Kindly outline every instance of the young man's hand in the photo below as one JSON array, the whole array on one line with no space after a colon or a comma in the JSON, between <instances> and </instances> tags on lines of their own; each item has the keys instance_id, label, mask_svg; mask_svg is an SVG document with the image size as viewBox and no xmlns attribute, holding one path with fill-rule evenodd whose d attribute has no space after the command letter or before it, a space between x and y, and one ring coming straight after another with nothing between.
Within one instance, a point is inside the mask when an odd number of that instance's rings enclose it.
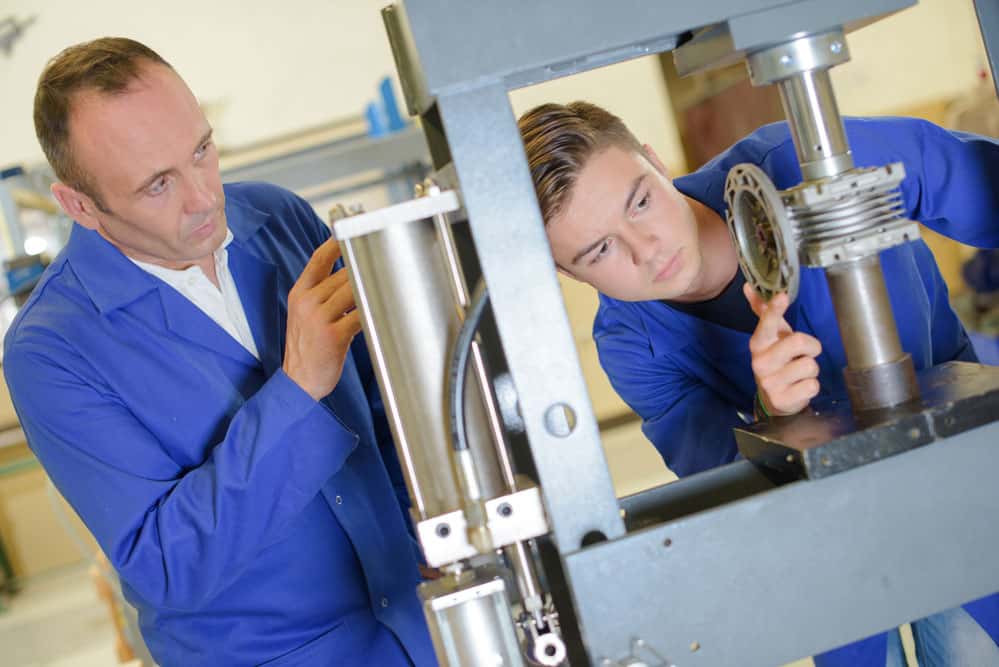
<instances>
[{"instance_id":1,"label":"young man's hand","mask_svg":"<svg viewBox=\"0 0 999 667\"><path fill-rule=\"evenodd\" d=\"M331 238L315 251L288 295L288 315L283 369L288 376L315 399L319 400L331 392L339 381L350 344L361 328L360 319L345 269L331 274L332 267L341 254L338 244Z\"/></svg>"},{"instance_id":2,"label":"young man's hand","mask_svg":"<svg viewBox=\"0 0 999 667\"><path fill-rule=\"evenodd\" d=\"M786 416L800 412L819 391L819 367L815 359L821 352L821 344L815 337L800 332L795 333L783 317L790 303L786 293L778 294L766 303L750 284L745 283L744 294L759 322L749 342L753 369L760 401L765 411L772 416Z\"/></svg>"}]
</instances>

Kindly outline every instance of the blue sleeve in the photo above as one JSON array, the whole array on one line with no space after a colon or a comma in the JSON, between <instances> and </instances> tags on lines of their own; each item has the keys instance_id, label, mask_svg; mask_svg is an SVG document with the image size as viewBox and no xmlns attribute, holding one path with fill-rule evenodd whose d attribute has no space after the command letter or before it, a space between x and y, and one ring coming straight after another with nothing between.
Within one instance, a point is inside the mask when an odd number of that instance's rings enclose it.
<instances>
[{"instance_id":1,"label":"blue sleeve","mask_svg":"<svg viewBox=\"0 0 999 667\"><path fill-rule=\"evenodd\" d=\"M899 140L893 143L905 165L907 174L902 186L906 208L912 218L941 234L966 244L984 248L999 248L999 144L995 140L967 133L949 131L925 121L900 118Z\"/></svg>"},{"instance_id":2,"label":"blue sleeve","mask_svg":"<svg viewBox=\"0 0 999 667\"><path fill-rule=\"evenodd\" d=\"M673 472L682 477L722 465L736 459L737 449L732 429L742 423L735 408L664 355L654 355L644 335L620 320L614 320L603 313L604 319L600 329L595 335L600 361L614 388L621 397L643 420L642 431L660 453L666 464Z\"/></svg>"},{"instance_id":3,"label":"blue sleeve","mask_svg":"<svg viewBox=\"0 0 999 667\"><path fill-rule=\"evenodd\" d=\"M167 609L196 610L238 578L262 550L282 539L305 507L315 499L323 484L341 468L358 439L280 370L234 413L221 440L212 446L205 462L195 467L185 467L171 458L169 451L100 378L99 374L65 342L38 332L19 336L7 349L3 369L27 440L58 488L85 522L125 582L149 604ZM304 447L305 442L326 445Z\"/></svg>"}]
</instances>

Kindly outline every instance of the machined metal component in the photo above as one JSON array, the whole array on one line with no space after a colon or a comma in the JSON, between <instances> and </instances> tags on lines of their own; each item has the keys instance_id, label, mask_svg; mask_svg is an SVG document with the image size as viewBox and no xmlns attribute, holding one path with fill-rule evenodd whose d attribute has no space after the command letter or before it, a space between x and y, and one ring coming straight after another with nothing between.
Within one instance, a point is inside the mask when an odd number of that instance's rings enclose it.
<instances>
[{"instance_id":1,"label":"machined metal component","mask_svg":"<svg viewBox=\"0 0 999 667\"><path fill-rule=\"evenodd\" d=\"M854 409L859 411L885 408L908 402L919 397L919 389L911 357L902 349L884 281L879 256L875 254L856 261L827 268L826 273L848 364L844 372L849 396Z\"/></svg>"},{"instance_id":2,"label":"machined metal component","mask_svg":"<svg viewBox=\"0 0 999 667\"><path fill-rule=\"evenodd\" d=\"M432 567L438 567L474 556L478 552L469 539L467 531L467 522L463 511L460 509L421 521L416 524L417 533L427 564Z\"/></svg>"},{"instance_id":3,"label":"machined metal component","mask_svg":"<svg viewBox=\"0 0 999 667\"><path fill-rule=\"evenodd\" d=\"M852 170L817 182L804 182L780 193L796 237L801 245L802 261L809 266L826 267L859 259L919 237L918 226L904 217L904 207L899 186L906 176L903 163L893 163L887 166Z\"/></svg>"},{"instance_id":4,"label":"machined metal component","mask_svg":"<svg viewBox=\"0 0 999 667\"><path fill-rule=\"evenodd\" d=\"M438 660L442 666L452 667L483 666L524 667L522 651L509 610L510 604L502 575L487 568L460 571L457 575L450 575L420 585L419 592Z\"/></svg>"},{"instance_id":5,"label":"machined metal component","mask_svg":"<svg viewBox=\"0 0 999 667\"><path fill-rule=\"evenodd\" d=\"M456 305L452 296L451 278L443 261L441 243L433 218L461 207L456 193L447 190L376 211L342 219L334 223L334 231L341 244L389 420L418 522L463 508L464 497L455 475L442 401L449 340L459 325ZM474 382L468 385L465 403L468 421L473 425L469 438L477 491L485 499L505 492L493 447L488 438L487 417L480 393Z\"/></svg>"},{"instance_id":6,"label":"machined metal component","mask_svg":"<svg viewBox=\"0 0 999 667\"><path fill-rule=\"evenodd\" d=\"M555 667L562 664L567 655L565 644L561 637L554 632L549 631L540 633L534 632L527 637L527 657L531 663L545 667ZM532 624L530 630L535 630Z\"/></svg>"},{"instance_id":7,"label":"machined metal component","mask_svg":"<svg viewBox=\"0 0 999 667\"><path fill-rule=\"evenodd\" d=\"M745 163L734 166L728 174L725 190L727 209L726 219L728 228L738 252L739 261L745 278L767 301L779 292L786 292L793 303L799 287L800 269L795 232L780 195L767 175L756 165Z\"/></svg>"},{"instance_id":8,"label":"machined metal component","mask_svg":"<svg viewBox=\"0 0 999 667\"><path fill-rule=\"evenodd\" d=\"M789 124L804 178L808 181L836 175L853 167L853 161L829 77L828 68L849 60L849 53L842 30L838 29L820 34L808 35L750 54L747 58L747 66L754 85L778 84L782 102Z\"/></svg>"},{"instance_id":9,"label":"machined metal component","mask_svg":"<svg viewBox=\"0 0 999 667\"><path fill-rule=\"evenodd\" d=\"M526 489L486 501L485 505L488 518L488 525L494 544L498 547L533 538L548 533L550 529L545 514L538 487L531 487Z\"/></svg>"},{"instance_id":10,"label":"machined metal component","mask_svg":"<svg viewBox=\"0 0 999 667\"><path fill-rule=\"evenodd\" d=\"M470 557L476 553L513 545L546 534L549 529L539 491L535 486L493 498L482 503L483 517L479 524L488 534L483 544L477 544L468 531L475 526L466 517L466 510L457 510L421 521L417 525L417 531L428 565L436 567ZM524 587L528 590L537 590L536 576L525 555L525 560L518 562L518 566L530 580Z\"/></svg>"}]
</instances>

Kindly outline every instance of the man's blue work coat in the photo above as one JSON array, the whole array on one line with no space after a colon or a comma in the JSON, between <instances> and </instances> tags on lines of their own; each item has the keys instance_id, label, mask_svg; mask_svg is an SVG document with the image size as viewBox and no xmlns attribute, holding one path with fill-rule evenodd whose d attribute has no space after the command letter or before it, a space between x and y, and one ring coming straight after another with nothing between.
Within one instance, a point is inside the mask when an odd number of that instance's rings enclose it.
<instances>
[{"instance_id":1,"label":"man's blue work coat","mask_svg":"<svg viewBox=\"0 0 999 667\"><path fill-rule=\"evenodd\" d=\"M235 240L228 246L229 264L262 360L258 361L189 300L130 261L97 234L78 226L19 314L5 340L4 371L28 442L61 492L84 520L121 576L126 597L139 609L142 631L153 655L164 667L210 665L436 665L436 661L415 590L420 578L404 505L408 503L363 339L357 338L335 391L318 404L281 370L289 290L313 252L330 234L306 203L282 189L261 184L226 185L226 215Z\"/></svg>"},{"instance_id":2,"label":"man's blue work coat","mask_svg":"<svg viewBox=\"0 0 999 667\"><path fill-rule=\"evenodd\" d=\"M601 363L615 389L643 420L643 431L675 473L685 476L733 461L737 453L732 428L742 422L738 413L751 414L756 390L748 345L750 334L697 318L658 302L624 302L601 295L593 331ZM907 173L901 187L907 216L946 236L977 247L999 248L999 144L986 138L946 130L925 121L897 118L849 119L844 123L857 167L903 162ZM918 371L951 360L976 360L964 329L949 304L948 291L927 244L919 240L880 253L885 279L903 349L911 355ZM755 163L768 174L779 190L801 183L800 168L786 123L762 127L695 172L673 180L678 190L725 216L724 185L729 169L739 163ZM799 294L785 316L791 327L820 339L823 351L819 357L821 394L816 400L846 396L842 374L846 360L823 269L802 269ZM972 613L994 637L999 637L999 606L992 602L991 614ZM858 654L840 664L884 664L882 647L881 661L861 662Z\"/></svg>"}]
</instances>

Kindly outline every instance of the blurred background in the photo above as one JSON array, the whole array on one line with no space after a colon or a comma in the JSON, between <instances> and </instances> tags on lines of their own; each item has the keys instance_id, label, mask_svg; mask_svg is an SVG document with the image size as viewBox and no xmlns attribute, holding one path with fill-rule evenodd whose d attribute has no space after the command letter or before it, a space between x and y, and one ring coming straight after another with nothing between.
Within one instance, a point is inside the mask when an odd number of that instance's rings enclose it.
<instances>
[{"instance_id":1,"label":"blurred background","mask_svg":"<svg viewBox=\"0 0 999 667\"><path fill-rule=\"evenodd\" d=\"M282 3L174 0L168 12L118 0L82 3L65 0L5 0L0 6L0 260L0 329L4 330L48 261L63 245L72 223L61 214L47 190L53 178L35 138L31 115L35 83L47 60L68 45L104 35L128 36L146 43L171 62L199 98L215 130L225 180L267 180L289 187L308 199L324 219L334 202L357 203L370 210L407 198L428 169L422 134L402 112L393 62L378 11L383 2L371 0L286 0ZM93 540L52 487L25 444L4 386L0 386L0 664L11 667L142 664L144 651L134 632L134 620ZM918 6L848 35L852 61L831 71L842 114L919 116L947 127L999 136L999 109L971 0L921 0ZM742 65L684 79L677 78L670 54L651 56L510 93L515 114L547 101L591 100L622 116L639 138L653 147L675 176L690 171L759 125L784 118L776 89L750 87ZM633 414L616 396L600 370L590 332L597 298L589 287L565 281L562 290L619 496L672 479L657 453L643 439ZM999 257L963 246L927 231L925 235L949 285L953 303L972 334L982 361L999 364Z\"/></svg>"}]
</instances>

